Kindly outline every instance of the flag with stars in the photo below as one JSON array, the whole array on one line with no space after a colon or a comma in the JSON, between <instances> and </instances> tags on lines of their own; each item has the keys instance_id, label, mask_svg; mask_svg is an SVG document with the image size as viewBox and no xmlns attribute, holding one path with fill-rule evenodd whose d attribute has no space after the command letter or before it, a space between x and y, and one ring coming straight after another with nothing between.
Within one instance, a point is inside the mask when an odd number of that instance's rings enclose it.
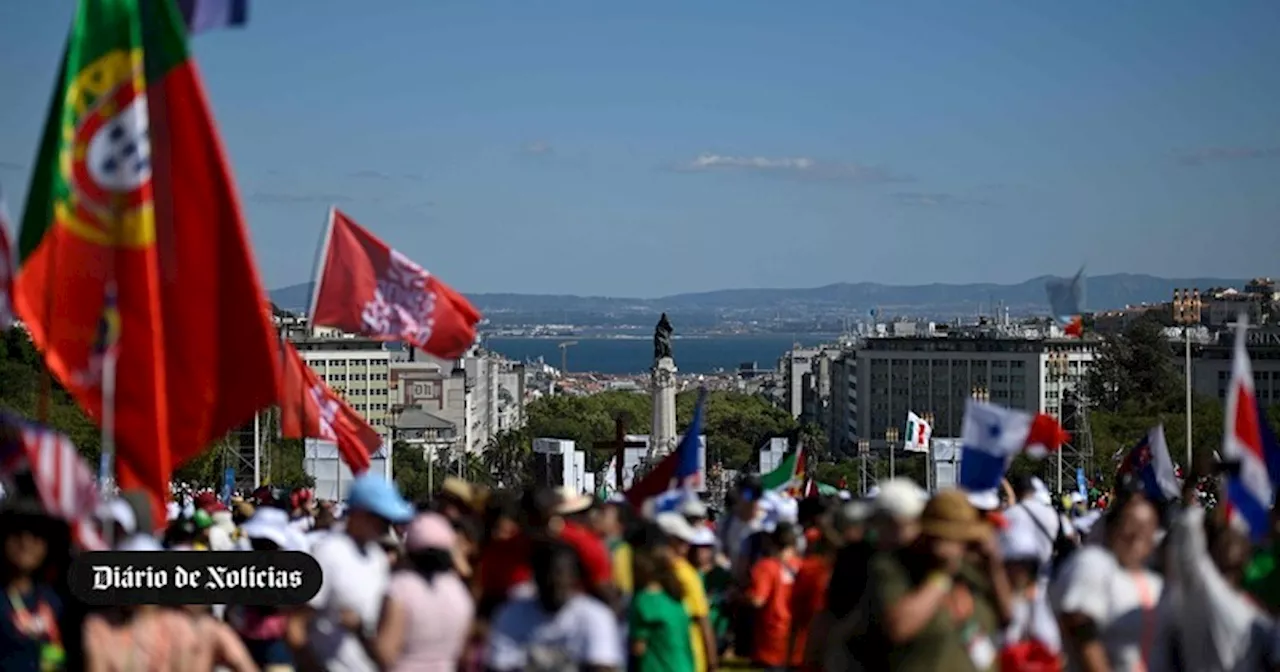
<instances>
[{"instance_id":1,"label":"flag with stars","mask_svg":"<svg viewBox=\"0 0 1280 672\"><path fill-rule=\"evenodd\" d=\"M969 492L980 492L998 488L1010 464L1016 455L1024 452L1033 457L1040 458L1053 451L1069 440L1069 436L1052 416L1041 414L1036 415L975 400L968 400L962 427L962 450L958 485Z\"/></svg>"},{"instance_id":2,"label":"flag with stars","mask_svg":"<svg viewBox=\"0 0 1280 672\"><path fill-rule=\"evenodd\" d=\"M1118 468L1118 474L1127 475L1141 483L1144 493L1154 501L1171 501L1177 497L1179 488L1177 474L1167 446L1163 425L1156 425L1137 444L1131 448Z\"/></svg>"},{"instance_id":3,"label":"flag with stars","mask_svg":"<svg viewBox=\"0 0 1280 672\"><path fill-rule=\"evenodd\" d=\"M124 488L143 488L152 496L157 525L162 525L171 472L276 400L276 339L230 174L197 71L188 51L183 19L173 0L81 0L77 5L34 168L17 243L18 263L14 277L14 307L53 374L91 418L101 423L104 403L100 382L90 374L101 351L100 330L104 315L117 315L117 370L113 419L118 483ZM106 287L116 286L113 309Z\"/></svg>"}]
</instances>

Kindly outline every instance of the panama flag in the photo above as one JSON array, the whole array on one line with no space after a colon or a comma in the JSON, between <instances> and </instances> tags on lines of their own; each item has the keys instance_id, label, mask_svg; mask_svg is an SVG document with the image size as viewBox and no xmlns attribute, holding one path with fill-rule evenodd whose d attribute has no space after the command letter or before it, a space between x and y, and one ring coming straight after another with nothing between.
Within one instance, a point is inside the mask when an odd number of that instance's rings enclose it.
<instances>
[{"instance_id":1,"label":"panama flag","mask_svg":"<svg viewBox=\"0 0 1280 672\"><path fill-rule=\"evenodd\" d=\"M1045 414L1035 415L974 400L968 400L962 430L962 452L958 485L969 492L980 492L998 487L1014 457L1023 451L1038 459L1057 449L1071 438L1053 417Z\"/></svg>"},{"instance_id":2,"label":"panama flag","mask_svg":"<svg viewBox=\"0 0 1280 672\"><path fill-rule=\"evenodd\" d=\"M1229 515L1243 519L1255 540L1262 540L1269 531L1269 513L1274 497L1274 474L1280 473L1280 450L1257 402L1251 366L1246 347L1247 318L1242 314L1237 320L1232 375L1224 416L1223 461L1238 466L1226 475L1227 509Z\"/></svg>"},{"instance_id":3,"label":"panama flag","mask_svg":"<svg viewBox=\"0 0 1280 672\"><path fill-rule=\"evenodd\" d=\"M931 425L913 412L908 412L904 449L909 452L928 452L932 433Z\"/></svg>"}]
</instances>

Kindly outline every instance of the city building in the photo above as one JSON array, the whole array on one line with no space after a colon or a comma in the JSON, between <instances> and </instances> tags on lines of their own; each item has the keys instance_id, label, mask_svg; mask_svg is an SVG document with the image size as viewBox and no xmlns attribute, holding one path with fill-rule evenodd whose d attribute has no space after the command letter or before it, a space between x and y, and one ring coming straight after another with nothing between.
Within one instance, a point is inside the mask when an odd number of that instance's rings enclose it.
<instances>
[{"instance_id":1,"label":"city building","mask_svg":"<svg viewBox=\"0 0 1280 672\"><path fill-rule=\"evenodd\" d=\"M809 348L796 347L786 353L779 359L778 368L781 386L781 397L783 409L802 422L817 422L829 396L830 361L841 353L838 346L821 346Z\"/></svg>"},{"instance_id":2,"label":"city building","mask_svg":"<svg viewBox=\"0 0 1280 672\"><path fill-rule=\"evenodd\" d=\"M396 428L411 433L432 429L437 438L422 443L424 447L459 449L479 453L498 432L518 429L524 425L526 397L525 366L477 347L457 360L440 360L414 352L392 363L390 388L393 407L401 416Z\"/></svg>"},{"instance_id":3,"label":"city building","mask_svg":"<svg viewBox=\"0 0 1280 672\"><path fill-rule=\"evenodd\" d=\"M391 439L390 354L382 341L351 336L335 337L312 337L294 338L293 344L307 364L330 389L340 396L376 430L387 440Z\"/></svg>"},{"instance_id":4,"label":"city building","mask_svg":"<svg viewBox=\"0 0 1280 672\"><path fill-rule=\"evenodd\" d=\"M975 396L999 405L1034 412L1056 414L1061 411L1063 392L1082 381L1097 349L1095 340L1016 337L994 331L983 333L952 333L945 337L892 337L867 339L856 352L856 389L862 392L858 397L856 420L862 438L881 438L889 428L900 429L909 411L932 419L935 437L960 436L966 402Z\"/></svg>"},{"instance_id":5,"label":"city building","mask_svg":"<svg viewBox=\"0 0 1280 672\"><path fill-rule=\"evenodd\" d=\"M1191 384L1194 393L1225 402L1231 377L1235 335L1233 329L1221 329L1211 338L1193 338L1191 345ZM1253 369L1255 393L1259 402L1264 406L1280 403L1280 327L1270 326L1251 327L1246 337L1246 345ZM1180 336L1171 333L1171 351L1177 370L1181 373L1185 368L1185 346Z\"/></svg>"}]
</instances>

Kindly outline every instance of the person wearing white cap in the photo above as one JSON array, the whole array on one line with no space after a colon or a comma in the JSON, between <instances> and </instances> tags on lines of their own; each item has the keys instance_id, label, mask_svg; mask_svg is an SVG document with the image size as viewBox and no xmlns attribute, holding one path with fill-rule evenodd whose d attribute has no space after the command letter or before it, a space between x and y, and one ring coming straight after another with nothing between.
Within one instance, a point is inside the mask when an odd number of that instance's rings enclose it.
<instances>
[{"instance_id":1,"label":"person wearing white cap","mask_svg":"<svg viewBox=\"0 0 1280 672\"><path fill-rule=\"evenodd\" d=\"M718 554L718 538L710 528L703 526L696 529L690 554L690 560L700 575L709 605L709 621L719 650L729 631L730 621L727 601L732 583L732 575L724 564Z\"/></svg>"},{"instance_id":2,"label":"person wearing white cap","mask_svg":"<svg viewBox=\"0 0 1280 672\"><path fill-rule=\"evenodd\" d=\"M895 478L881 484L874 501L873 528L875 532L875 542L879 550L891 550L907 546L913 541L919 532L919 519L928 500L928 494L910 478Z\"/></svg>"},{"instance_id":3,"label":"person wearing white cap","mask_svg":"<svg viewBox=\"0 0 1280 672\"><path fill-rule=\"evenodd\" d=\"M1010 523L1000 534L1001 555L1012 591L1010 622L1004 633L1005 647L1021 647L1023 656L1037 655L1042 657L1047 653L1051 659L1061 652L1061 636L1057 620L1049 605L1045 587L1038 579L1043 561L1039 542L1040 532L1025 518L1016 523Z\"/></svg>"},{"instance_id":4,"label":"person wearing white cap","mask_svg":"<svg viewBox=\"0 0 1280 672\"><path fill-rule=\"evenodd\" d=\"M1041 572L1041 577L1047 579L1057 556L1066 554L1075 543L1075 532L1070 525L1051 505L1042 501L1048 494L1042 483L1037 487L1038 478L1022 476L1011 479L1011 486L1016 502L1002 513L1010 527L1036 531L1037 558Z\"/></svg>"},{"instance_id":5,"label":"person wearing white cap","mask_svg":"<svg viewBox=\"0 0 1280 672\"><path fill-rule=\"evenodd\" d=\"M696 672L703 672L716 667L717 653L716 641L710 621L710 607L701 576L688 559L689 552L695 542L699 540L698 531L679 513L670 512L659 514L654 522L667 538L672 554L672 568L683 592L683 603L691 621L690 638L693 649Z\"/></svg>"}]
</instances>

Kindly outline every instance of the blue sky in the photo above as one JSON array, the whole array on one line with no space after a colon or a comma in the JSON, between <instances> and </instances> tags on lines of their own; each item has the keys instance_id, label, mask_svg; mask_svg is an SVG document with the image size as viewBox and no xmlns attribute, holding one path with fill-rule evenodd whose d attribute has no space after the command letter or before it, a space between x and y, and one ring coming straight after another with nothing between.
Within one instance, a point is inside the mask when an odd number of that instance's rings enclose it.
<instances>
[{"instance_id":1,"label":"blue sky","mask_svg":"<svg viewBox=\"0 0 1280 672\"><path fill-rule=\"evenodd\" d=\"M1045 273L1069 274L1084 262L1091 273L1142 272L1167 276L1280 274L1280 39L1280 5L1270 0L1131 0L669 1L257 0L247 29L199 35L193 46L234 168L265 283L271 288L308 280L326 209L332 202L463 292L504 291L648 296L731 287L803 287L847 280L907 284L980 281L1014 282ZM66 0L4 2L0 9L0 172L15 217L19 214L73 2Z\"/></svg>"}]
</instances>

